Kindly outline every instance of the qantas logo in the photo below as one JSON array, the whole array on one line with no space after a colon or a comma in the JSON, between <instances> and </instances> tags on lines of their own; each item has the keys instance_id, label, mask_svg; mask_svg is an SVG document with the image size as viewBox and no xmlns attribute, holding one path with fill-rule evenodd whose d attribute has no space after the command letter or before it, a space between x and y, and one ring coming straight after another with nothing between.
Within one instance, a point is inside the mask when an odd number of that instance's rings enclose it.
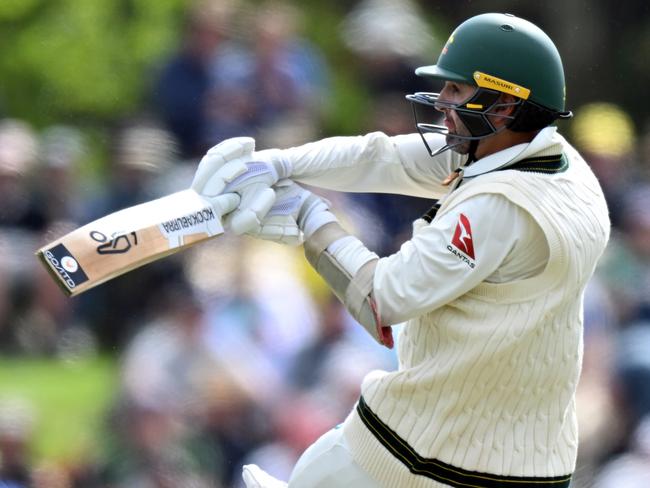
<instances>
[{"instance_id":1,"label":"qantas logo","mask_svg":"<svg viewBox=\"0 0 650 488\"><path fill-rule=\"evenodd\" d=\"M461 213L451 241L451 245L447 245L447 249L463 261L467 263L470 268L475 268L475 262L474 264L475 256L471 226L469 220L465 215Z\"/></svg>"},{"instance_id":2,"label":"qantas logo","mask_svg":"<svg viewBox=\"0 0 650 488\"><path fill-rule=\"evenodd\" d=\"M467 217L461 213L454 234L452 241L453 245L467 255L470 259L475 259L472 234L470 223Z\"/></svg>"}]
</instances>

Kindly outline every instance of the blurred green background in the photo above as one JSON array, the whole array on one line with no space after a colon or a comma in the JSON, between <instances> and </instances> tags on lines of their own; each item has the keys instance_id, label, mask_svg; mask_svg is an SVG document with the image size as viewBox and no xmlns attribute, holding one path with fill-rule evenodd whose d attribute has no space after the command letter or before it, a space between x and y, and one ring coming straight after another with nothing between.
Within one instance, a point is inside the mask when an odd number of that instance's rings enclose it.
<instances>
[{"instance_id":1,"label":"blurred green background","mask_svg":"<svg viewBox=\"0 0 650 488\"><path fill-rule=\"evenodd\" d=\"M151 84L163 60L179 48L189 0L0 0L0 117L25 120L38 130L53 124L68 124L80 128L90 142L84 163L77 170L88 183L80 192L89 192L107 174L110 156L111 131L123 121L151 111ZM598 100L619 105L641 132L648 130L650 106L645 90L650 83L650 4L647 0L548 0L541 3L521 0L421 0L417 2L433 37L431 56L425 63L435 63L439 46L457 23L473 15L489 11L506 11L534 21L554 39L565 62L567 77L567 103L570 110ZM118 388L122 349L109 349L96 356L69 359L17 356L0 358L0 395L7 396L20 395L37 405L35 433L35 457L67 461L98 447L94 439L104 435L103 417ZM303 35L321 49L330 67L332 93L324 112L318 136L353 134L375 129L367 126L367 113L374 107L371 91L366 87L354 54L344 44L338 32L343 18L359 2L339 0L304 0L292 2L304 12ZM252 10L261 2L249 1ZM243 32L250 27L238 25Z\"/></svg>"},{"instance_id":2,"label":"blurred green background","mask_svg":"<svg viewBox=\"0 0 650 488\"><path fill-rule=\"evenodd\" d=\"M58 460L63 462L75 459L84 454L98 455L94 450L97 446L96 439L104 429L101 420L106 408L113 396L117 381L115 359L101 358L67 361L40 359L12 359L2 358L0 362L0 391L3 397L17 397L24 398L37 408L33 413L38 422L33 427L37 433L34 440L34 455L42 459Z\"/></svg>"}]
</instances>

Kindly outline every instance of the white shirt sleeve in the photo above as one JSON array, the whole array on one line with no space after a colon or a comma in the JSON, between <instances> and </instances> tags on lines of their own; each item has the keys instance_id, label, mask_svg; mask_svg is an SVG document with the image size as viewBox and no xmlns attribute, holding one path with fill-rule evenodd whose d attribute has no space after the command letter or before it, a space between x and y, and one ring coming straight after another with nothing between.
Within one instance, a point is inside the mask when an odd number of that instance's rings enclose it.
<instances>
[{"instance_id":1,"label":"white shirt sleeve","mask_svg":"<svg viewBox=\"0 0 650 488\"><path fill-rule=\"evenodd\" d=\"M373 283L373 295L376 301L380 317L386 324L395 324L426 313L454 300L484 281L495 282L505 282L530 277L542 271L548 260L548 246L542 230L528 213L500 194L482 194L467 199L421 229L394 254L378 260Z\"/></svg>"},{"instance_id":2,"label":"white shirt sleeve","mask_svg":"<svg viewBox=\"0 0 650 488\"><path fill-rule=\"evenodd\" d=\"M462 157L449 150L433 158L428 153L418 133L390 137L378 131L364 136L334 137L296 147L282 150L282 155L292 166L292 179L315 186L338 191L390 193L409 195L430 198L438 198L447 192L447 188L441 185L442 180L452 171L460 166ZM444 137L436 134L427 134L427 140L431 147L437 147L444 143Z\"/></svg>"}]
</instances>

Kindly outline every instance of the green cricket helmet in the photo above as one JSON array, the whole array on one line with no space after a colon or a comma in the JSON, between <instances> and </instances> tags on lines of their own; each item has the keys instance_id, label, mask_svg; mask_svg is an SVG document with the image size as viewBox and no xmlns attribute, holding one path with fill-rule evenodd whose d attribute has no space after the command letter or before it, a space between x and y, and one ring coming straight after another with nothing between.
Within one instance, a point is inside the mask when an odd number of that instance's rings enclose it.
<instances>
[{"instance_id":1,"label":"green cricket helmet","mask_svg":"<svg viewBox=\"0 0 650 488\"><path fill-rule=\"evenodd\" d=\"M457 27L444 46L436 64L418 68L415 74L439 80L459 82L476 86L476 91L469 99L459 104L453 104L439 100L439 94L422 92L406 96L414 105L418 131L448 134L444 126L419 122L415 105L419 104L455 110L471 135L467 136L454 135L455 138L476 141L492 135L502 129L496 129L487 116L496 116L510 119L504 127L514 131L523 132L541 129L559 118L569 118L573 114L565 110L565 79L561 58L553 42L541 29L530 22L510 14L487 13L470 18ZM511 115L497 114L494 109L509 105L516 106ZM502 94L513 95L515 103L497 103ZM445 145L438 153L451 147Z\"/></svg>"}]
</instances>

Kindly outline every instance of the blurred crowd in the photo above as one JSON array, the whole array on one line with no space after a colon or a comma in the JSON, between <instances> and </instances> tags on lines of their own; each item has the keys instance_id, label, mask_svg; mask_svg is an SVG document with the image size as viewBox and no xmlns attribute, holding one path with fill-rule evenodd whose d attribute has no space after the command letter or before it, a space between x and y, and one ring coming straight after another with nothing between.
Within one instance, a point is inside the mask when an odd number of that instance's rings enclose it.
<instances>
[{"instance_id":1,"label":"blurred crowd","mask_svg":"<svg viewBox=\"0 0 650 488\"><path fill-rule=\"evenodd\" d=\"M358 397L361 378L372 369L395 369L394 354L375 345L307 266L300 250L233 236L219 238L139 269L71 299L65 296L34 257L34 250L78 226L106 214L187 187L202 153L226 137L255 136L259 148L292 146L323 136L322 121L332 97L331 65L302 32L304 13L295 4L272 0L254 8L233 0L200 0L189 9L179 50L158 63L143 112L106 130L99 143L107 149L101 171L84 170L98 143L80 126L64 125L36 128L21 119L0 119L0 351L4 357L67 360L105 354L117 359L120 384L104 414L101 431L85 459L38 459L32 452L40 406L0 391L0 488L80 488L238 488L241 464L259 462L273 475L286 479L299 454L318 436L342 421ZM584 363L578 398L582 443L573 487L634 488L650 485L650 127L636 127L624 110L604 100L575 109L577 117L559 128L580 150L596 172L608 198L613 224L612 240L585 298ZM415 65L431 62L437 43L411 1L364 0L346 15L339 32L372 101L360 132L378 130L394 135L415 130L405 93L432 89L412 75ZM430 206L428 200L396 196L327 194L346 226L382 256L395 251L410 232L411 222Z\"/></svg>"}]
</instances>

